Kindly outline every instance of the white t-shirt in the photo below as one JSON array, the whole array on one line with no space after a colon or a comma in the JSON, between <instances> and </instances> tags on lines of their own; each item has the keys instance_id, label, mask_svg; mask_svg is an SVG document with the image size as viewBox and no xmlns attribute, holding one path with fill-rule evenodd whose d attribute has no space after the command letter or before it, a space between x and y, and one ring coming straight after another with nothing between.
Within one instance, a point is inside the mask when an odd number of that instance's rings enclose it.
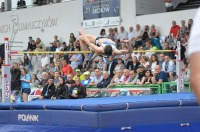
<instances>
[{"instance_id":1,"label":"white t-shirt","mask_svg":"<svg viewBox=\"0 0 200 132\"><path fill-rule=\"evenodd\" d=\"M190 37L188 47L188 54L189 56L194 53L199 52L200 52L200 8L197 12L196 17L195 15L194 21L190 35Z\"/></svg>"},{"instance_id":2,"label":"white t-shirt","mask_svg":"<svg viewBox=\"0 0 200 132\"><path fill-rule=\"evenodd\" d=\"M49 57L45 56L46 57L42 57L41 62L43 68L47 63L49 66L50 63L50 61Z\"/></svg>"}]
</instances>

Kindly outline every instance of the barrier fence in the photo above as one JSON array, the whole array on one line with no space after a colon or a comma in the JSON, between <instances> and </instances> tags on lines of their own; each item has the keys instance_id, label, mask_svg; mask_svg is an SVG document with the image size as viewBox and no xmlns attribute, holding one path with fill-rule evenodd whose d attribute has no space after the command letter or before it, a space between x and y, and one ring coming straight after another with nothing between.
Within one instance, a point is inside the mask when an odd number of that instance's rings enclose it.
<instances>
[{"instance_id":1,"label":"barrier fence","mask_svg":"<svg viewBox=\"0 0 200 132\"><path fill-rule=\"evenodd\" d=\"M133 96L147 95L158 94L165 94L174 92L178 92L176 90L177 82L163 82L161 85L157 84L141 85L143 86L137 85L118 85L111 87L107 89L108 88L87 87L87 97L94 97L95 94L99 92L108 92L111 94L108 96L118 96L118 93L121 91L128 91ZM37 87L32 87L31 89L31 93L34 93L29 95L29 101L30 101L35 98L37 98L40 96L42 89L36 88ZM185 87L185 92L192 92L189 81L184 83ZM2 89L0 86L0 102L2 102Z\"/></svg>"}]
</instances>

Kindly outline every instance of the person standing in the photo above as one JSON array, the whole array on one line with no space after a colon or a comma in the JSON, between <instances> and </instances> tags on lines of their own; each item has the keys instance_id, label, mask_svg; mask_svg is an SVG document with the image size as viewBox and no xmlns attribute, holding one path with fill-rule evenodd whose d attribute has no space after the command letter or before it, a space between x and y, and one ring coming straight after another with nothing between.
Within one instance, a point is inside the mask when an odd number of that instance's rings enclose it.
<instances>
[{"instance_id":1,"label":"person standing","mask_svg":"<svg viewBox=\"0 0 200 132\"><path fill-rule=\"evenodd\" d=\"M30 94L31 90L31 85L30 87L31 80L31 76L28 74L26 69L24 68L22 68L21 71L21 78L20 76L21 83L22 97L23 102L27 102L28 100L28 95Z\"/></svg>"},{"instance_id":2,"label":"person standing","mask_svg":"<svg viewBox=\"0 0 200 132\"><path fill-rule=\"evenodd\" d=\"M190 80L191 88L192 88L194 93L196 96L198 102L200 105L200 44L199 46L200 38L200 24L199 26L200 20L200 8L197 12L197 13L194 20L194 24L193 24L190 36L188 51L188 55L190 58L191 73Z\"/></svg>"},{"instance_id":3,"label":"person standing","mask_svg":"<svg viewBox=\"0 0 200 132\"><path fill-rule=\"evenodd\" d=\"M172 0L162 0L165 2L166 12L170 12L173 11L173 5Z\"/></svg>"}]
</instances>

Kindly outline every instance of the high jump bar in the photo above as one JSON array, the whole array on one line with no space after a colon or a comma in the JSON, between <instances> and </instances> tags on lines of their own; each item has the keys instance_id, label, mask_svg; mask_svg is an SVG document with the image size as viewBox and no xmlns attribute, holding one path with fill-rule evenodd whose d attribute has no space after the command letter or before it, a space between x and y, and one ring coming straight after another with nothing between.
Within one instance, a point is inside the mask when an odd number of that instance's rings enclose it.
<instances>
[{"instance_id":1,"label":"high jump bar","mask_svg":"<svg viewBox=\"0 0 200 132\"><path fill-rule=\"evenodd\" d=\"M33 51L26 51L28 52L24 51L11 51L11 54L45 54L43 53L50 54L67 54L82 53L95 53L92 51L62 51L58 52L52 51L35 51L37 52ZM157 52L155 53L162 52L178 52L175 50L142 50L140 51L133 51L133 53L136 52L134 53L149 52Z\"/></svg>"}]
</instances>

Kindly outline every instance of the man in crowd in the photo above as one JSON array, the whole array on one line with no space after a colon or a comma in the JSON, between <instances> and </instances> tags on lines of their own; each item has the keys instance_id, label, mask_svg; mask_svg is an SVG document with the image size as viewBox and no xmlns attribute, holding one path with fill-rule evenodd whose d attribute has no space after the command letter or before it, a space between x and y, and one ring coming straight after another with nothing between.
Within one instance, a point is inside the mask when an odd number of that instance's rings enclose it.
<instances>
[{"instance_id":1,"label":"man in crowd","mask_svg":"<svg viewBox=\"0 0 200 132\"><path fill-rule=\"evenodd\" d=\"M114 69L117 64L113 59L113 57L111 55L109 58L109 63L107 65L107 70L110 75L111 79L114 75Z\"/></svg>"},{"instance_id":2,"label":"man in crowd","mask_svg":"<svg viewBox=\"0 0 200 132\"><path fill-rule=\"evenodd\" d=\"M155 84L162 84L162 82L168 82L168 78L166 73L163 71L161 71L161 67L158 65L156 65L154 75L153 73L152 83Z\"/></svg>"},{"instance_id":3,"label":"man in crowd","mask_svg":"<svg viewBox=\"0 0 200 132\"><path fill-rule=\"evenodd\" d=\"M51 98L55 93L55 88L56 90L54 83L54 78L49 78L48 81L49 82L45 85L44 86L41 94L39 98L40 99L51 99Z\"/></svg>"},{"instance_id":4,"label":"man in crowd","mask_svg":"<svg viewBox=\"0 0 200 132\"><path fill-rule=\"evenodd\" d=\"M74 73L71 66L67 64L67 61L66 60L62 60L62 71L61 71L63 76L66 78L68 74L72 74L73 77L74 75Z\"/></svg>"},{"instance_id":5,"label":"man in crowd","mask_svg":"<svg viewBox=\"0 0 200 132\"><path fill-rule=\"evenodd\" d=\"M173 82L173 76L176 75L176 67L174 63L169 57L168 55L165 55L165 60L162 64L162 70L163 72L164 70L169 77L171 82L172 80Z\"/></svg>"},{"instance_id":6,"label":"man in crowd","mask_svg":"<svg viewBox=\"0 0 200 132\"><path fill-rule=\"evenodd\" d=\"M48 83L48 79L49 77L47 72L43 72L42 75L42 80L40 82L38 87L41 88L47 84Z\"/></svg>"},{"instance_id":7,"label":"man in crowd","mask_svg":"<svg viewBox=\"0 0 200 132\"><path fill-rule=\"evenodd\" d=\"M105 88L110 84L111 78L110 79L109 75L107 71L103 71L103 80L97 84L97 88Z\"/></svg>"},{"instance_id":8,"label":"man in crowd","mask_svg":"<svg viewBox=\"0 0 200 132\"><path fill-rule=\"evenodd\" d=\"M118 85L122 82L121 81L123 74L122 70L117 70L115 75L112 79L110 83L107 87L108 88L110 88L112 86Z\"/></svg>"},{"instance_id":9,"label":"man in crowd","mask_svg":"<svg viewBox=\"0 0 200 132\"><path fill-rule=\"evenodd\" d=\"M84 77L83 73L82 75L80 69L76 69L76 74L73 78L74 81L78 76L80 78L81 80L81 82L84 78Z\"/></svg>"},{"instance_id":10,"label":"man in crowd","mask_svg":"<svg viewBox=\"0 0 200 132\"><path fill-rule=\"evenodd\" d=\"M81 81L79 77L77 78L76 79L74 85L73 83L70 89L71 93L70 98L72 99L76 99L85 98L87 95L86 91L86 87L81 84Z\"/></svg>"},{"instance_id":11,"label":"man in crowd","mask_svg":"<svg viewBox=\"0 0 200 132\"><path fill-rule=\"evenodd\" d=\"M89 86L97 86L97 84L103 80L103 77L99 68L96 68L95 71L95 76L94 76L89 84Z\"/></svg>"}]
</instances>

